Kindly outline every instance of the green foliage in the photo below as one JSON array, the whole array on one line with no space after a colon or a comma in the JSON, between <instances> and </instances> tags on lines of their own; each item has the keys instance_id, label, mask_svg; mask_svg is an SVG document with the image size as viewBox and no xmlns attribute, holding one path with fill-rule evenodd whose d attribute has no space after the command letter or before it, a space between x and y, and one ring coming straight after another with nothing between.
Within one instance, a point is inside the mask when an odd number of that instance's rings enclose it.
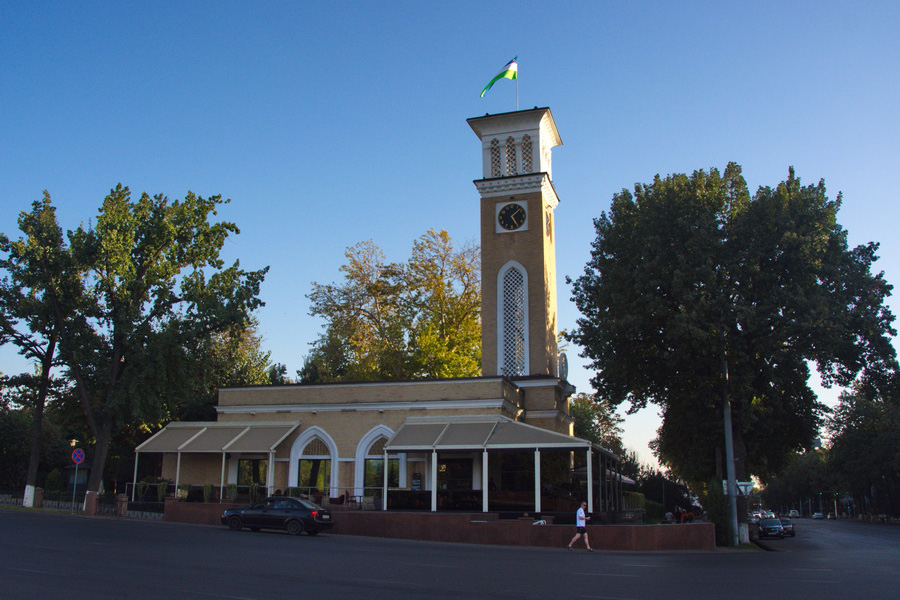
<instances>
[{"instance_id":1,"label":"green foliage","mask_svg":"<svg viewBox=\"0 0 900 600\"><path fill-rule=\"evenodd\" d=\"M344 282L324 285L313 282L310 313L326 320L325 329L313 346L298 377L305 382L459 377L480 375L481 355L479 262L478 248L471 246L455 249L447 232L430 230L414 243L412 256L406 264L387 263L381 250L371 241L362 242L346 250L347 263L341 267Z\"/></svg>"},{"instance_id":2,"label":"green foliage","mask_svg":"<svg viewBox=\"0 0 900 600\"><path fill-rule=\"evenodd\" d=\"M826 489L839 489L854 499L857 511L872 514L885 513L900 517L900 375L896 375L892 383L882 389L860 386L848 393L842 394L841 401L829 425L832 432L832 443L828 453L828 465L833 477L833 485Z\"/></svg>"},{"instance_id":3,"label":"green foliage","mask_svg":"<svg viewBox=\"0 0 900 600\"><path fill-rule=\"evenodd\" d=\"M233 500L237 497L238 487L236 483L229 483L225 485L226 491L226 499Z\"/></svg>"},{"instance_id":4,"label":"green foliage","mask_svg":"<svg viewBox=\"0 0 900 600\"><path fill-rule=\"evenodd\" d=\"M137 483L136 492L139 501L143 502L145 496L149 489L149 484L144 479Z\"/></svg>"},{"instance_id":5,"label":"green foliage","mask_svg":"<svg viewBox=\"0 0 900 600\"><path fill-rule=\"evenodd\" d=\"M176 495L177 499L181 501L188 501L189 496L191 488L191 484L185 483L181 483L177 486Z\"/></svg>"},{"instance_id":6,"label":"green foliage","mask_svg":"<svg viewBox=\"0 0 900 600\"><path fill-rule=\"evenodd\" d=\"M84 413L86 424L94 444L88 490L98 490L104 474L114 432L141 423L159 424L178 412L179 391L191 388L198 349L213 335L245 328L253 310L260 306L259 289L267 269L244 272L238 262L226 268L219 255L228 236L239 232L233 223L210 221L223 201L220 195L205 199L189 192L184 200L171 202L164 196L143 194L133 201L129 189L118 184L105 199L92 227L81 226L68 234L69 247L65 247L55 232L47 244L50 261L27 268L31 288L47 299L53 324L59 332L59 351ZM40 214L51 214L49 194L44 199Z\"/></svg>"},{"instance_id":7,"label":"green foliage","mask_svg":"<svg viewBox=\"0 0 900 600\"><path fill-rule=\"evenodd\" d=\"M611 406L609 402L597 399L594 395L583 393L578 393L571 399L570 414L574 422L574 436L588 440L619 455L625 453L621 438L622 430L620 426L623 420L616 412L615 407Z\"/></svg>"},{"instance_id":8,"label":"green foliage","mask_svg":"<svg viewBox=\"0 0 900 600\"><path fill-rule=\"evenodd\" d=\"M803 187L791 168L788 179L773 188L762 187L751 197L738 165L731 163L725 170L672 175L615 195L609 212L594 221L597 235L586 271L574 282L574 299L582 315L570 339L581 345L597 374L592 381L598 395L617 405L627 401L632 412L653 402L662 408L663 421L655 446L656 455L683 480L703 483L715 474L723 443L722 397L725 392L732 405L737 475L743 480L751 473L764 477L777 471L792 452L811 446L824 409L809 386L809 363L815 363L825 383L847 385L860 374L877 379L894 367L892 315L884 302L892 287L872 271L877 244L848 248L847 235L836 220L841 198L829 200L823 183Z\"/></svg>"},{"instance_id":9,"label":"green foliage","mask_svg":"<svg viewBox=\"0 0 900 600\"><path fill-rule=\"evenodd\" d=\"M160 480L157 486L157 502L163 502L168 492L168 489L170 482L166 480Z\"/></svg>"},{"instance_id":10,"label":"green foliage","mask_svg":"<svg viewBox=\"0 0 900 600\"><path fill-rule=\"evenodd\" d=\"M49 491L60 491L64 489L64 483L63 476L60 469L56 468L49 472L46 478L44 488Z\"/></svg>"},{"instance_id":11,"label":"green foliage","mask_svg":"<svg viewBox=\"0 0 900 600\"><path fill-rule=\"evenodd\" d=\"M645 500L644 504L645 510L645 524L652 524L661 523L665 518L665 514L666 512L662 504L649 500Z\"/></svg>"},{"instance_id":12,"label":"green foliage","mask_svg":"<svg viewBox=\"0 0 900 600\"><path fill-rule=\"evenodd\" d=\"M718 546L724 546L728 545L730 526L730 522L728 502L720 480L712 479L702 491L701 498L701 502L707 513L707 519L715 525L716 542Z\"/></svg>"},{"instance_id":13,"label":"green foliage","mask_svg":"<svg viewBox=\"0 0 900 600\"><path fill-rule=\"evenodd\" d=\"M249 485L248 494L249 492L249 499L251 503L255 502L259 495L259 483L254 482Z\"/></svg>"},{"instance_id":14,"label":"green foliage","mask_svg":"<svg viewBox=\"0 0 900 600\"><path fill-rule=\"evenodd\" d=\"M206 503L210 502L211 497L212 499L213 485L211 484L203 484L203 502Z\"/></svg>"}]
</instances>

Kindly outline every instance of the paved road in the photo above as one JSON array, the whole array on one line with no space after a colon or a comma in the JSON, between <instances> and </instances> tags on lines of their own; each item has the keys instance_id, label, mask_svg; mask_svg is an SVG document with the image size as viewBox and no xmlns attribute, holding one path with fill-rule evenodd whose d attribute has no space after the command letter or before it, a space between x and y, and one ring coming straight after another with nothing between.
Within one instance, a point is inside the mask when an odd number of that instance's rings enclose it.
<instances>
[{"instance_id":1,"label":"paved road","mask_svg":"<svg viewBox=\"0 0 900 600\"><path fill-rule=\"evenodd\" d=\"M572 599L648 600L749 599L897 599L900 567L900 528L841 522L798 520L798 538L769 542L774 551L729 551L678 553L571 552L561 549L474 546L330 535L292 537L280 532L233 532L223 528L58 515L20 510L0 510L0 598L132 599L269 600L304 598L341 599Z\"/></svg>"}]
</instances>

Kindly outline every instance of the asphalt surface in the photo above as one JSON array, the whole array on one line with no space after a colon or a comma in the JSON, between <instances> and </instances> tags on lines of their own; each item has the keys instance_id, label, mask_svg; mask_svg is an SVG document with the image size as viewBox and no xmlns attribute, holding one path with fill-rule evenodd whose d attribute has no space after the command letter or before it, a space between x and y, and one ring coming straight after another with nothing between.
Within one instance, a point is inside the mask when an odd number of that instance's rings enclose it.
<instances>
[{"instance_id":1,"label":"asphalt surface","mask_svg":"<svg viewBox=\"0 0 900 600\"><path fill-rule=\"evenodd\" d=\"M179 599L268 600L304 598L341 599L527 599L568 598L620 600L771 599L898 599L897 578L900 565L900 528L850 522L797 520L798 537L764 542L774 551L734 550L646 553L569 551L558 549L450 544L332 535L292 537L282 532L233 532L226 528L50 514L36 511L0 509L0 598L135 599Z\"/></svg>"}]
</instances>

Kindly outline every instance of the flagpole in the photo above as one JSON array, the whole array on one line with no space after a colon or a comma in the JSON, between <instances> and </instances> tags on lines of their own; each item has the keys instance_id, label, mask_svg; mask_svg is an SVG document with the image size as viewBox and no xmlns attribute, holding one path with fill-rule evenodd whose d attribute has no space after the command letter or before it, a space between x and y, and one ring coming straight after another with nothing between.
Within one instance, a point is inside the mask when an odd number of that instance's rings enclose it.
<instances>
[{"instance_id":1,"label":"flagpole","mask_svg":"<svg viewBox=\"0 0 900 600\"><path fill-rule=\"evenodd\" d=\"M516 111L520 110L519 109L519 104L518 85L518 75L517 73L516 82Z\"/></svg>"}]
</instances>

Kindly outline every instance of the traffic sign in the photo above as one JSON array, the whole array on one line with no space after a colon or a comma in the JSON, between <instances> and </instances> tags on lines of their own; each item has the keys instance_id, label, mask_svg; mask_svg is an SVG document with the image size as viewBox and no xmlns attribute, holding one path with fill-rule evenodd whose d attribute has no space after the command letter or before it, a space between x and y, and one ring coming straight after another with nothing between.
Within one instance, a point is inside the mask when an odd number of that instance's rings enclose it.
<instances>
[{"instance_id":1,"label":"traffic sign","mask_svg":"<svg viewBox=\"0 0 900 600\"><path fill-rule=\"evenodd\" d=\"M72 455L72 459L74 463L79 464L83 462L85 458L85 454L83 450L78 448L73 451Z\"/></svg>"}]
</instances>

